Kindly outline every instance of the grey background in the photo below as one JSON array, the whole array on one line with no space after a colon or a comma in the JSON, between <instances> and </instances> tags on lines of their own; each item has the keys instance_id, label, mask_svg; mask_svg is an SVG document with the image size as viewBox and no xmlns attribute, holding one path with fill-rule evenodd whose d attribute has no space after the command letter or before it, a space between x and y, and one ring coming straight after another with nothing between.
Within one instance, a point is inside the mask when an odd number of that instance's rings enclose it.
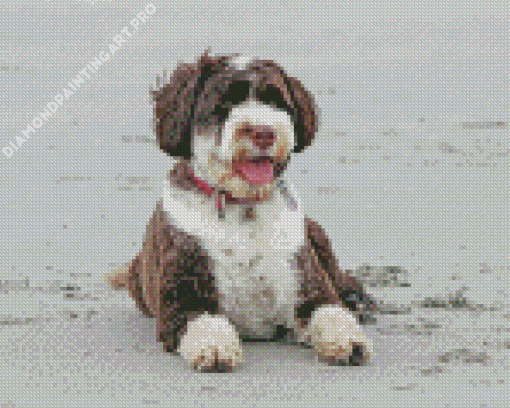
<instances>
[{"instance_id":1,"label":"grey background","mask_svg":"<svg viewBox=\"0 0 510 408\"><path fill-rule=\"evenodd\" d=\"M252 0L245 2L153 2L157 11L10 159L0 153L0 323L0 406L381 406L502 407L508 394L510 341L508 304L510 259L509 242L509 8L503 1L442 2L265 2ZM149 90L165 69L171 72L179 61L192 61L207 47L217 54L236 52L277 60L313 92L321 109L321 127L312 148L294 156L286 175L300 195L306 213L326 227L342 268L355 269L367 280L368 289L381 303L377 324L364 327L377 354L367 367L329 367L314 361L312 351L287 342L244 344L245 365L233 374L202 374L191 371L180 357L165 354L155 339L155 321L143 318L127 293L110 291L101 275L128 260L141 248L145 224L161 192L165 173L173 163L154 145ZM7 146L89 61L96 57L147 3L106 1L0 2L0 148ZM407 272L408 286L388 285L377 278L390 265ZM451 299L430 309L430 298Z\"/></svg>"}]
</instances>

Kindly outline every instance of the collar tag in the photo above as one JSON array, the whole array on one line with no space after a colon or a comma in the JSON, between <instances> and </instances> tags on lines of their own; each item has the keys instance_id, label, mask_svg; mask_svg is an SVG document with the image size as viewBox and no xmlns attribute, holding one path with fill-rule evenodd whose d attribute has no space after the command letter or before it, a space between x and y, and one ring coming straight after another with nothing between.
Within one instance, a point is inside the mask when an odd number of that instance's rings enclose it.
<instances>
[{"instance_id":1,"label":"collar tag","mask_svg":"<svg viewBox=\"0 0 510 408\"><path fill-rule=\"evenodd\" d=\"M215 201L216 207L218 211L218 218L220 219L224 219L225 217L225 194L221 192L218 192L215 198Z\"/></svg>"},{"instance_id":2,"label":"collar tag","mask_svg":"<svg viewBox=\"0 0 510 408\"><path fill-rule=\"evenodd\" d=\"M287 188L286 182L282 179L281 179L277 181L277 186L279 189L287 204L288 208L292 211L297 211L298 209L298 205L297 201L292 194L292 193L288 187Z\"/></svg>"}]
</instances>

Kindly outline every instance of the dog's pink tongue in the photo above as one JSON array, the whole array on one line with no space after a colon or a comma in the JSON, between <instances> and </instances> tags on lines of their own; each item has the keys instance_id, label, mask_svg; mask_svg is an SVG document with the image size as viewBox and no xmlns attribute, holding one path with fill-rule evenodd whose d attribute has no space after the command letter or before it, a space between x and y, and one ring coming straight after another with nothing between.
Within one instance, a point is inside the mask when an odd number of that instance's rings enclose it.
<instances>
[{"instance_id":1,"label":"dog's pink tongue","mask_svg":"<svg viewBox=\"0 0 510 408\"><path fill-rule=\"evenodd\" d=\"M271 182L273 178L273 164L269 161L264 161L262 162L245 162L237 164L237 169L241 172L245 179L247 181L252 184L266 184Z\"/></svg>"}]
</instances>

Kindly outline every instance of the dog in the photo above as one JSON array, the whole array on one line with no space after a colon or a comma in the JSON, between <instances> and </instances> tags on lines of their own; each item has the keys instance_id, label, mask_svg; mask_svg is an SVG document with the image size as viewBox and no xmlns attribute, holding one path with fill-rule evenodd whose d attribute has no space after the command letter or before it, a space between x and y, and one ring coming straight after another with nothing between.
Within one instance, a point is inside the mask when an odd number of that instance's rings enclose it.
<instances>
[{"instance_id":1,"label":"dog","mask_svg":"<svg viewBox=\"0 0 510 408\"><path fill-rule=\"evenodd\" d=\"M340 271L332 246L323 228L304 214L298 197L290 184L282 177L293 153L299 153L311 144L318 129L318 109L311 94L299 80L289 75L275 61L232 55L211 55L208 49L195 62L180 64L166 83L152 90L154 102L154 128L160 148L167 154L178 159L165 182L164 190L148 223L142 249L128 265L107 277L115 289L127 288L142 312L147 316L156 318L157 338L168 352L179 353L197 371L232 371L243 363L241 340L275 340L290 331L302 345L313 348L318 359L328 363L357 365L366 363L373 353L372 345L359 326L373 310L374 301L350 271Z\"/></svg>"}]
</instances>

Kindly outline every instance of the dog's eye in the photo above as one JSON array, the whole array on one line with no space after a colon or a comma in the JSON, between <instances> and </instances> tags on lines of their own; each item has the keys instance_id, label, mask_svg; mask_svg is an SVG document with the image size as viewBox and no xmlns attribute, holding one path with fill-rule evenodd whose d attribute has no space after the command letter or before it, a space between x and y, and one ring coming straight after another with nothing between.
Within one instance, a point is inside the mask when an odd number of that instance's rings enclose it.
<instances>
[{"instance_id":1,"label":"dog's eye","mask_svg":"<svg viewBox=\"0 0 510 408\"><path fill-rule=\"evenodd\" d=\"M229 106L226 104L221 103L216 105L213 111L213 115L218 117L221 120L219 121L226 119L229 113Z\"/></svg>"},{"instance_id":2,"label":"dog's eye","mask_svg":"<svg viewBox=\"0 0 510 408\"><path fill-rule=\"evenodd\" d=\"M238 81L231 84L222 99L223 104L232 106L233 105L237 105L246 100L249 96L250 84L248 81Z\"/></svg>"},{"instance_id":3,"label":"dog's eye","mask_svg":"<svg viewBox=\"0 0 510 408\"><path fill-rule=\"evenodd\" d=\"M269 86L264 89L259 91L257 94L257 99L263 103L272 105L281 110L289 111L289 107L286 102L279 90L276 87Z\"/></svg>"},{"instance_id":4,"label":"dog's eye","mask_svg":"<svg viewBox=\"0 0 510 408\"><path fill-rule=\"evenodd\" d=\"M220 121L225 120L233 106L235 106L247 99L249 95L250 85L249 81L236 81L228 86L223 95L219 101L215 106L212 114L219 118Z\"/></svg>"}]
</instances>

